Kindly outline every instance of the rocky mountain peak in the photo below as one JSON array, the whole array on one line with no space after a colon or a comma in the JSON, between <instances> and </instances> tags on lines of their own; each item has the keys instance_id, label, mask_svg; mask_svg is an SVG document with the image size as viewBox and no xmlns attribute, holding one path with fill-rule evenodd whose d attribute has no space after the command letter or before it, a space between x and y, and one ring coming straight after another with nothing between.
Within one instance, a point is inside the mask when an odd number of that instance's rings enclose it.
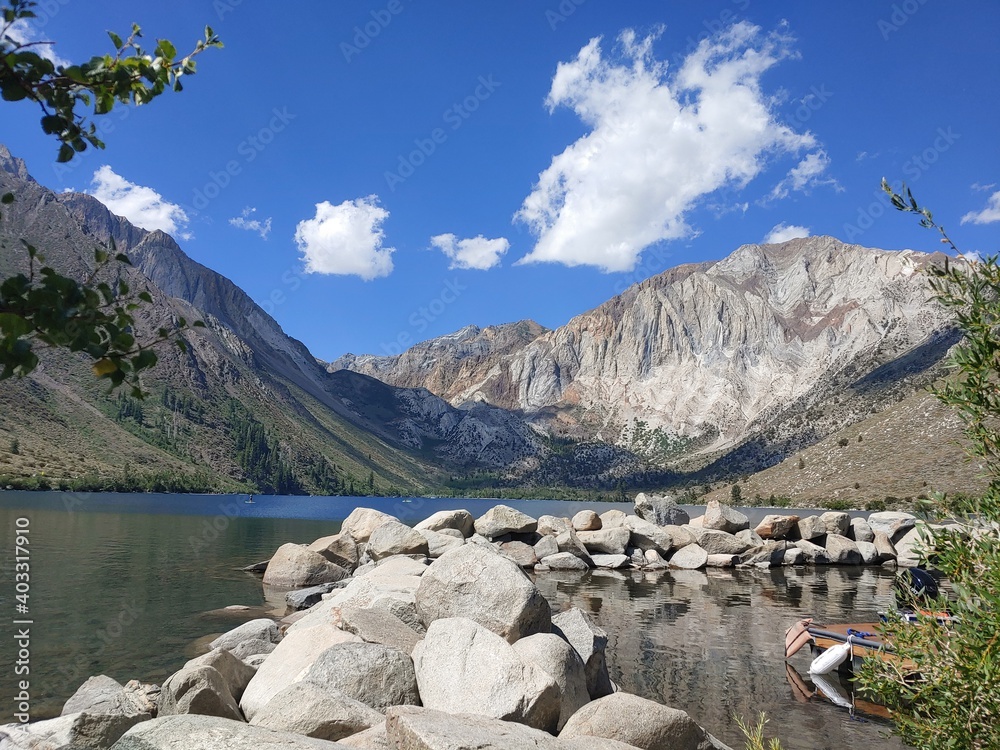
<instances>
[{"instance_id":1,"label":"rocky mountain peak","mask_svg":"<svg viewBox=\"0 0 1000 750\"><path fill-rule=\"evenodd\" d=\"M25 162L21 159L13 156L6 146L0 143L0 171L6 172L13 175L19 179L28 182L34 183L35 181L28 172Z\"/></svg>"}]
</instances>

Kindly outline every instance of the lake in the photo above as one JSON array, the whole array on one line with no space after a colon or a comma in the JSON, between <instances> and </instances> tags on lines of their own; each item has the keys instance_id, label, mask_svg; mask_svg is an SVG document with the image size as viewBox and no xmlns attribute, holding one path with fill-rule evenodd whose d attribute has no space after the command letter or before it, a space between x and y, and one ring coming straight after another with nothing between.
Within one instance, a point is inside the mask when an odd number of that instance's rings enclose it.
<instances>
[{"instance_id":1,"label":"lake","mask_svg":"<svg viewBox=\"0 0 1000 750\"><path fill-rule=\"evenodd\" d=\"M546 513L570 516L582 508L630 510L630 506L601 503L456 499L257 497L252 505L232 496L0 492L0 526L4 532L0 603L0 663L15 663L14 535L19 517L28 519L31 563L30 599L32 719L57 715L63 703L88 676L105 673L122 682L135 678L159 684L197 652L206 635L221 633L265 611L260 579L237 568L269 557L282 542L306 542L339 531L340 522L357 504L380 509L413 523L440 509L465 508L477 516L500 501L536 517ZM899 748L903 745L884 736L887 728L793 687L783 658L783 633L795 620L812 615L819 621L866 621L892 606L892 573L878 569L821 568L712 571L545 573L535 581L556 610L577 605L609 632L609 664L613 678L623 689L688 711L701 725L734 747L744 746L732 720L733 713L753 718L762 709L771 717L767 732L780 736L789 750L832 750L846 747ZM0 678L0 724L13 720L16 678L8 667ZM234 603L255 608L248 616L216 611ZM802 652L792 660L795 669L804 676L810 657ZM754 520L768 509L747 509Z\"/></svg>"}]
</instances>

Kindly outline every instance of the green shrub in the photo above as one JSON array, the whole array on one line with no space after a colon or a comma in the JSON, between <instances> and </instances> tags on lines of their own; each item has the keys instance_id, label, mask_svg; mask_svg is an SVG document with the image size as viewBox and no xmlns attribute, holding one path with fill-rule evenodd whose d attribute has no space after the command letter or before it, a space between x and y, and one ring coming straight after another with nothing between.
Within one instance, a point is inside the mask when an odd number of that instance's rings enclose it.
<instances>
[{"instance_id":1,"label":"green shrub","mask_svg":"<svg viewBox=\"0 0 1000 750\"><path fill-rule=\"evenodd\" d=\"M885 501L878 499L873 499L866 502L864 508L866 511L875 512L881 512L886 510L886 505Z\"/></svg>"}]
</instances>

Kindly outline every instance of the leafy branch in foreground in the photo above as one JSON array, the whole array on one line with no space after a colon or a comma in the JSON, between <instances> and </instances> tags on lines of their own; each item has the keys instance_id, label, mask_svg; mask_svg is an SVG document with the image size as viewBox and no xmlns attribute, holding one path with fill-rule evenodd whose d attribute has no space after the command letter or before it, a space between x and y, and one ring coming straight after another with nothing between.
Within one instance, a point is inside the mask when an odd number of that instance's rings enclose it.
<instances>
[{"instance_id":1,"label":"leafy branch in foreground","mask_svg":"<svg viewBox=\"0 0 1000 750\"><path fill-rule=\"evenodd\" d=\"M157 358L154 347L171 340L184 351L186 344L177 334L187 327L187 320L180 318L175 329L160 328L152 340L141 343L135 337L133 312L143 303L152 303L152 298L147 291L132 292L120 273L112 280L102 280L111 264L132 265L125 255L100 249L95 250L95 267L85 280L79 281L62 275L48 267L36 267L45 260L33 245L22 239L29 258L28 274L21 273L4 279L0 284L0 379L26 375L35 369L40 361L34 349L36 344L85 353L94 360L92 368L96 376L110 381L112 389L128 382L135 397L143 397L138 375L156 364ZM0 198L0 204L9 205L15 198L8 192ZM192 326L204 326L199 320Z\"/></svg>"},{"instance_id":2,"label":"leafy branch in foreground","mask_svg":"<svg viewBox=\"0 0 1000 750\"><path fill-rule=\"evenodd\" d=\"M755 724L750 724L740 716L734 717L738 727L744 736L746 741L746 750L782 750L782 746L780 742L777 738L772 738L767 742L764 737L764 727L768 720L765 713L761 711Z\"/></svg>"},{"instance_id":3,"label":"leafy branch in foreground","mask_svg":"<svg viewBox=\"0 0 1000 750\"><path fill-rule=\"evenodd\" d=\"M0 28L0 96L7 101L29 100L38 104L42 111L41 126L44 132L55 136L62 142L57 156L59 163L71 160L76 152L83 152L89 145L104 148L95 127L78 109L93 108L93 116L110 113L116 103L142 105L147 103L167 90L182 91L182 77L196 74L195 56L211 47L222 47L222 43L211 27L205 27L205 35L188 55L178 58L176 48L169 40L159 39L151 53L140 46L141 28L134 23L131 32L125 39L113 32L108 32L116 53L92 57L90 61L79 65L59 65L35 49L51 42L27 42L19 40L15 24L25 24L35 17L35 0L11 0L0 9L2 21Z\"/></svg>"},{"instance_id":4,"label":"leafy branch in foreground","mask_svg":"<svg viewBox=\"0 0 1000 750\"><path fill-rule=\"evenodd\" d=\"M964 338L949 360L955 376L933 390L942 403L955 407L964 424L970 457L984 464L989 485L982 498L935 496L925 507L926 515L949 524L923 528L922 564L933 565L948 582L953 593L931 604L935 612L949 610L953 618L940 625L934 614L919 616L917 623L893 622L885 624L883 637L892 643L897 658L916 664L918 675L903 668L899 661L866 659L859 677L861 687L875 695L894 712L895 732L908 744L920 749L981 750L1000 747L1000 430L1000 265L996 256L930 268L933 297L951 311ZM920 206L905 185L899 195L883 180L883 187L898 210L921 215L920 225L940 232L942 241L958 253L958 249L927 209Z\"/></svg>"}]
</instances>

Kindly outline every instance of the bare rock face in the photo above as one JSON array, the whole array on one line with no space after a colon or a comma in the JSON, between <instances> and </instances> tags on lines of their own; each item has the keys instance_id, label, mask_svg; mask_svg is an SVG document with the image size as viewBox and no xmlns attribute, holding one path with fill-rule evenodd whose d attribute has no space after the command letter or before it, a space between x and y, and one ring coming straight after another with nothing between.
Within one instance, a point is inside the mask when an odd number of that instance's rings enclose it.
<instances>
[{"instance_id":1,"label":"bare rock face","mask_svg":"<svg viewBox=\"0 0 1000 750\"><path fill-rule=\"evenodd\" d=\"M358 507L353 510L343 522L341 528L341 533L348 533L359 544L368 542L371 535L377 527L389 521L399 521L395 517L373 509Z\"/></svg>"},{"instance_id":2,"label":"bare rock face","mask_svg":"<svg viewBox=\"0 0 1000 750\"><path fill-rule=\"evenodd\" d=\"M216 717L186 715L158 718L141 724L128 731L114 746L115 750L210 750L312 750L335 750L339 745L328 741L306 737L296 733L274 730Z\"/></svg>"},{"instance_id":3,"label":"bare rock face","mask_svg":"<svg viewBox=\"0 0 1000 750\"><path fill-rule=\"evenodd\" d=\"M303 680L321 685L326 689L333 689L378 711L383 711L391 705L416 705L420 703L413 663L408 655L397 649L374 643L343 643L334 645L319 655L303 676Z\"/></svg>"},{"instance_id":4,"label":"bare rock face","mask_svg":"<svg viewBox=\"0 0 1000 750\"><path fill-rule=\"evenodd\" d=\"M689 514L685 511L670 497L662 495L648 495L640 492L636 497L634 504L634 508L636 515L645 520L661 526L674 525L680 526L686 524L690 521Z\"/></svg>"},{"instance_id":5,"label":"bare rock face","mask_svg":"<svg viewBox=\"0 0 1000 750\"><path fill-rule=\"evenodd\" d=\"M464 545L464 539L459 532L455 531L458 536L425 529L418 529L417 531L427 542L428 550L427 555L431 558L436 559L446 552Z\"/></svg>"},{"instance_id":6,"label":"bare rock face","mask_svg":"<svg viewBox=\"0 0 1000 750\"><path fill-rule=\"evenodd\" d=\"M276 644L282 639L277 626L273 620L266 618L259 618L243 624L218 637L209 644L212 649L220 648L231 651L245 641L258 640Z\"/></svg>"},{"instance_id":7,"label":"bare rock face","mask_svg":"<svg viewBox=\"0 0 1000 750\"><path fill-rule=\"evenodd\" d=\"M131 715L146 714L145 718L151 718L152 712L134 694L112 678L105 675L89 677L64 704L61 715L64 716L85 711L92 714L111 714L131 716Z\"/></svg>"},{"instance_id":8,"label":"bare rock face","mask_svg":"<svg viewBox=\"0 0 1000 750\"><path fill-rule=\"evenodd\" d=\"M766 540L781 540L786 539L796 531L798 522L801 519L796 515L787 515L769 514L764 517L754 530L760 537Z\"/></svg>"},{"instance_id":9,"label":"bare rock face","mask_svg":"<svg viewBox=\"0 0 1000 750\"><path fill-rule=\"evenodd\" d=\"M452 714L425 708L399 707L387 711L385 744L381 745L354 745L351 738L340 742L351 747L362 747L366 750L541 750L637 750L633 747L614 740L592 737L558 739L547 733L516 723L470 714Z\"/></svg>"},{"instance_id":10,"label":"bare rock face","mask_svg":"<svg viewBox=\"0 0 1000 750\"><path fill-rule=\"evenodd\" d=\"M538 525L537 520L508 506L498 505L492 508L475 521L475 531L488 539L492 539L510 533L525 533L535 531Z\"/></svg>"},{"instance_id":11,"label":"bare rock face","mask_svg":"<svg viewBox=\"0 0 1000 750\"><path fill-rule=\"evenodd\" d=\"M429 549L427 540L416 530L398 521L390 520L378 526L372 533L368 543L369 552L375 561L398 555L428 555Z\"/></svg>"},{"instance_id":12,"label":"bare rock face","mask_svg":"<svg viewBox=\"0 0 1000 750\"><path fill-rule=\"evenodd\" d=\"M295 543L288 543L279 547L269 563L263 579L263 584L283 588L302 588L330 582L340 581L350 576L350 572L330 562L320 554Z\"/></svg>"},{"instance_id":13,"label":"bare rock face","mask_svg":"<svg viewBox=\"0 0 1000 750\"><path fill-rule=\"evenodd\" d=\"M847 536L857 542L863 542L874 543L875 533L865 519L861 518L852 518L850 521L850 527Z\"/></svg>"},{"instance_id":14,"label":"bare rock face","mask_svg":"<svg viewBox=\"0 0 1000 750\"><path fill-rule=\"evenodd\" d=\"M357 567L359 559L358 545L349 532L342 532L338 534L325 537L315 540L307 549L318 553L331 562L347 570L352 571Z\"/></svg>"},{"instance_id":15,"label":"bare rock face","mask_svg":"<svg viewBox=\"0 0 1000 750\"><path fill-rule=\"evenodd\" d=\"M692 544L684 547L673 554L669 561L669 565L676 568L693 570L702 568L706 566L708 561L709 556L708 552L697 544Z\"/></svg>"},{"instance_id":16,"label":"bare rock face","mask_svg":"<svg viewBox=\"0 0 1000 750\"><path fill-rule=\"evenodd\" d=\"M749 528L749 520L744 514L716 500L712 500L708 502L702 523L704 529L717 530L733 534Z\"/></svg>"},{"instance_id":17,"label":"bare rock face","mask_svg":"<svg viewBox=\"0 0 1000 750\"><path fill-rule=\"evenodd\" d=\"M548 632L552 626L549 603L516 563L490 548L475 544L465 544L461 548L448 552L431 564L421 578L416 594L416 610L425 627L442 618L464 617L473 620L512 643L522 637L539 632Z\"/></svg>"},{"instance_id":18,"label":"bare rock face","mask_svg":"<svg viewBox=\"0 0 1000 750\"><path fill-rule=\"evenodd\" d=\"M570 720L560 733L560 739L587 737L600 737L617 740L647 750L704 750L712 746L711 738L686 712L626 693L616 693L594 701L580 709Z\"/></svg>"},{"instance_id":19,"label":"bare rock face","mask_svg":"<svg viewBox=\"0 0 1000 750\"><path fill-rule=\"evenodd\" d=\"M573 516L572 521L573 528L577 531L595 531L602 528L602 522L598 514L591 510L582 510Z\"/></svg>"},{"instance_id":20,"label":"bare rock face","mask_svg":"<svg viewBox=\"0 0 1000 750\"><path fill-rule=\"evenodd\" d=\"M894 545L911 529L916 525L917 519L914 515L905 512L883 511L871 513L867 520L870 527L876 533L881 531L887 535Z\"/></svg>"},{"instance_id":21,"label":"bare rock face","mask_svg":"<svg viewBox=\"0 0 1000 750\"><path fill-rule=\"evenodd\" d=\"M187 662L185 668L204 666L210 666L217 670L222 677L230 694L238 702L250 681L256 673L256 669L246 664L237 657L228 651L217 648L208 653Z\"/></svg>"},{"instance_id":22,"label":"bare rock face","mask_svg":"<svg viewBox=\"0 0 1000 750\"><path fill-rule=\"evenodd\" d=\"M623 524L630 532L630 545L645 550L653 549L663 554L669 553L673 546L673 537L665 528L635 516L627 516Z\"/></svg>"},{"instance_id":23,"label":"bare rock face","mask_svg":"<svg viewBox=\"0 0 1000 750\"><path fill-rule=\"evenodd\" d=\"M511 559L522 568L532 568L538 561L534 548L532 546L520 541L511 541L500 544L500 552Z\"/></svg>"},{"instance_id":24,"label":"bare rock face","mask_svg":"<svg viewBox=\"0 0 1000 750\"><path fill-rule=\"evenodd\" d=\"M561 705L560 690L555 680L542 668L527 660L502 638L472 621L464 618L446 618L431 623L425 638L414 650L414 662L421 700L425 707L450 713L471 713L520 723L542 730L553 731L559 720Z\"/></svg>"},{"instance_id":25,"label":"bare rock face","mask_svg":"<svg viewBox=\"0 0 1000 750\"><path fill-rule=\"evenodd\" d=\"M220 717L240 721L244 720L242 714L223 677L213 666L196 666L183 668L169 677L162 685L158 707L158 717L180 714L195 714Z\"/></svg>"},{"instance_id":26,"label":"bare rock face","mask_svg":"<svg viewBox=\"0 0 1000 750\"><path fill-rule=\"evenodd\" d=\"M374 709L335 690L315 683L302 681L291 685L273 697L265 707L251 720L251 725L326 740L336 741L384 723L384 716Z\"/></svg>"},{"instance_id":27,"label":"bare rock face","mask_svg":"<svg viewBox=\"0 0 1000 750\"><path fill-rule=\"evenodd\" d=\"M551 633L541 633L518 640L514 645L515 651L525 660L541 668L556 681L561 693L561 706L557 730L562 729L569 717L590 700L584 664L576 650L560 637Z\"/></svg>"},{"instance_id":28,"label":"bare rock face","mask_svg":"<svg viewBox=\"0 0 1000 750\"><path fill-rule=\"evenodd\" d=\"M833 534L843 536L847 535L851 525L849 513L838 511L830 511L824 513L819 516L819 522L825 529L827 534Z\"/></svg>"},{"instance_id":29,"label":"bare rock face","mask_svg":"<svg viewBox=\"0 0 1000 750\"><path fill-rule=\"evenodd\" d=\"M599 515L602 523L602 528L606 529L613 528L622 527L624 523L627 514L622 511L613 509Z\"/></svg>"},{"instance_id":30,"label":"bare rock face","mask_svg":"<svg viewBox=\"0 0 1000 750\"><path fill-rule=\"evenodd\" d=\"M437 511L422 521L416 524L414 528L418 530L439 531L446 529L453 529L459 531L465 539L474 533L474 519L467 510Z\"/></svg>"},{"instance_id":31,"label":"bare rock face","mask_svg":"<svg viewBox=\"0 0 1000 750\"><path fill-rule=\"evenodd\" d=\"M851 540L847 537L839 534L829 534L826 538L826 543L825 547L830 563L834 564L849 565L858 565L862 563L862 556L855 542Z\"/></svg>"},{"instance_id":32,"label":"bare rock face","mask_svg":"<svg viewBox=\"0 0 1000 750\"><path fill-rule=\"evenodd\" d=\"M591 531L578 531L577 536L589 553L622 555L629 544L631 534L629 530L623 527L618 527Z\"/></svg>"},{"instance_id":33,"label":"bare rock face","mask_svg":"<svg viewBox=\"0 0 1000 750\"><path fill-rule=\"evenodd\" d=\"M252 720L256 713L264 707L272 697L291 684L300 680L304 672L326 649L335 644L360 640L356 636L339 629L329 620L323 620L308 627L292 627L275 650L260 666L248 685L240 701L240 707L248 720ZM304 625L304 619L295 625Z\"/></svg>"},{"instance_id":34,"label":"bare rock face","mask_svg":"<svg viewBox=\"0 0 1000 750\"><path fill-rule=\"evenodd\" d=\"M741 539L735 535L724 531L706 528L698 530L696 534L697 544L709 554L741 554L753 546L749 540Z\"/></svg>"},{"instance_id":35,"label":"bare rock face","mask_svg":"<svg viewBox=\"0 0 1000 750\"><path fill-rule=\"evenodd\" d=\"M553 631L573 647L584 662L588 692L592 699L612 693L613 689L608 672L606 660L607 633L595 624L589 616L581 610L575 607L558 614L552 619Z\"/></svg>"}]
</instances>

